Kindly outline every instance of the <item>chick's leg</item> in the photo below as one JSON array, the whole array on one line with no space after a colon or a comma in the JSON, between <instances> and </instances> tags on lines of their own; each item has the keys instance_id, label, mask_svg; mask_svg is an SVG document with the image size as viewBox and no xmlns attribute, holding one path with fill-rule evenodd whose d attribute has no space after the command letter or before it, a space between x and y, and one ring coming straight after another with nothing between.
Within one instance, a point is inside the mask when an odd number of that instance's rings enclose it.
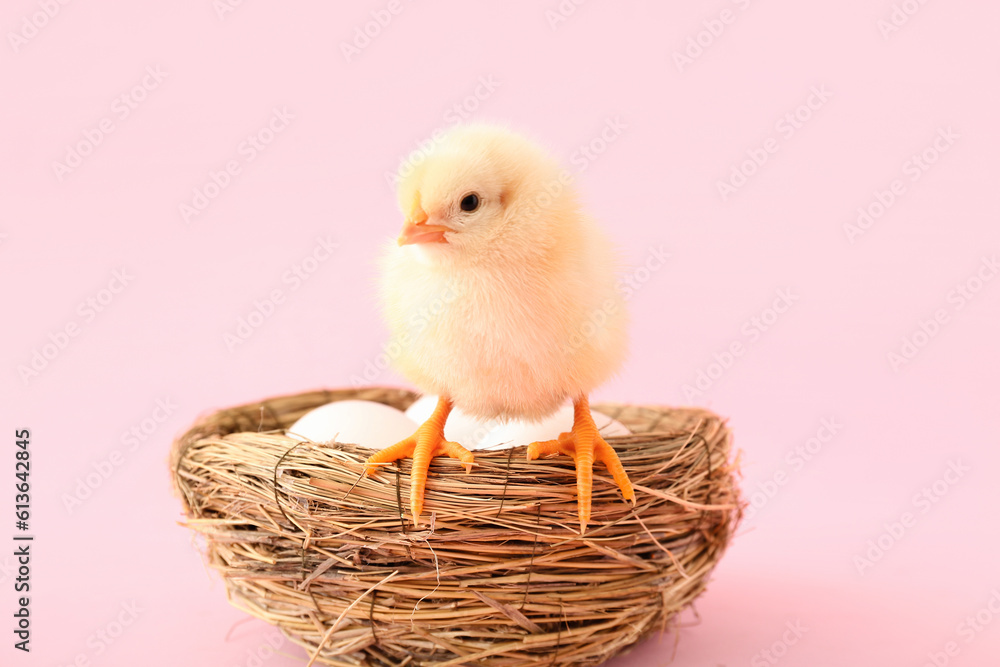
<instances>
[{"instance_id":1,"label":"chick's leg","mask_svg":"<svg viewBox=\"0 0 1000 667\"><path fill-rule=\"evenodd\" d=\"M535 442L528 446L527 459L532 460L548 454L565 454L573 457L577 469L578 512L581 528L581 534L585 531L590 518L593 477L593 465L596 460L603 462L619 487L625 500L635 503L635 494L630 481L615 451L600 435L589 409L589 401L585 395L574 401L574 423L571 431L562 433L554 440Z\"/></svg>"},{"instance_id":2,"label":"chick's leg","mask_svg":"<svg viewBox=\"0 0 1000 667\"><path fill-rule=\"evenodd\" d=\"M411 511L414 523L418 523L423 506L424 493L430 461L434 456L445 455L461 460L465 465L467 472L471 472L474 457L472 453L457 443L445 440L443 432L447 418L452 408L451 400L441 396L432 415L417 430L414 434L401 441L374 454L366 460L365 473L370 474L379 468L379 464L389 463L408 456L413 458L411 473Z\"/></svg>"}]
</instances>

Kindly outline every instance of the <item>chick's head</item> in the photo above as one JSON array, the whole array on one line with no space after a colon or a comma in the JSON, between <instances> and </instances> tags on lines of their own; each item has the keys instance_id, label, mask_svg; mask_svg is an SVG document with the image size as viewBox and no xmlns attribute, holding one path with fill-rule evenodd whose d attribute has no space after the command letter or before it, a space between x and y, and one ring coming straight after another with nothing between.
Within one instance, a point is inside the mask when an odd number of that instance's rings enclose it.
<instances>
[{"instance_id":1,"label":"chick's head","mask_svg":"<svg viewBox=\"0 0 1000 667\"><path fill-rule=\"evenodd\" d=\"M509 254L533 248L543 248L557 242L555 224L576 210L576 199L559 165L540 148L517 134L497 126L477 124L458 126L445 133L425 152L417 152L404 163L398 188L399 205L406 221L397 242L404 252L419 252L426 258L442 262L455 261L499 251Z\"/></svg>"}]
</instances>

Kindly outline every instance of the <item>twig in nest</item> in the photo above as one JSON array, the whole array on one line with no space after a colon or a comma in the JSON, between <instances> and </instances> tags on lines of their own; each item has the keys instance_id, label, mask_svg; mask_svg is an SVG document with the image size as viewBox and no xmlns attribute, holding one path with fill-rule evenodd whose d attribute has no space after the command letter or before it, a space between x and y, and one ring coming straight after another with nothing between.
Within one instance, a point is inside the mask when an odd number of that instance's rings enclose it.
<instances>
[{"instance_id":1,"label":"twig in nest","mask_svg":"<svg viewBox=\"0 0 1000 667\"><path fill-rule=\"evenodd\" d=\"M344 609L333 624L329 628L318 644L306 667L312 667L323 647L329 639L333 632L339 628L340 624L348 612L361 601L364 597L392 579L398 574L398 569L371 587L359 596Z\"/></svg>"}]
</instances>

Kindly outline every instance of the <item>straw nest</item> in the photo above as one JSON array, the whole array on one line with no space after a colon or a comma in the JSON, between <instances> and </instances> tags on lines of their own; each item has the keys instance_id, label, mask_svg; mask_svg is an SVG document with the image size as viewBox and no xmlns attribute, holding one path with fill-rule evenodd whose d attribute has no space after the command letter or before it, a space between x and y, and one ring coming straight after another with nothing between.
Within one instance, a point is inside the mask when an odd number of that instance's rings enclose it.
<instances>
[{"instance_id":1,"label":"straw nest","mask_svg":"<svg viewBox=\"0 0 1000 667\"><path fill-rule=\"evenodd\" d=\"M730 449L731 435L721 419L708 411L606 404L592 406L626 424L635 435L610 439L637 490L637 506L626 504L602 467L595 468L592 522L585 535L579 535L574 465L568 456L526 462L524 448L476 453L476 467L467 475L458 461L437 457L431 464L422 526L414 526L408 512L410 461L404 459L375 478L360 477L368 450L346 443L298 443L282 431L310 409L331 401L352 398L375 400L404 410L418 395L404 390L374 387L293 395L227 409L204 417L173 444L174 481L183 501L188 527L203 537L209 563L221 572L231 604L275 625L309 652L312 661L339 666L476 665L515 667L539 665L596 665L654 631L669 627L672 618L703 591L740 518L741 506Z\"/></svg>"}]
</instances>

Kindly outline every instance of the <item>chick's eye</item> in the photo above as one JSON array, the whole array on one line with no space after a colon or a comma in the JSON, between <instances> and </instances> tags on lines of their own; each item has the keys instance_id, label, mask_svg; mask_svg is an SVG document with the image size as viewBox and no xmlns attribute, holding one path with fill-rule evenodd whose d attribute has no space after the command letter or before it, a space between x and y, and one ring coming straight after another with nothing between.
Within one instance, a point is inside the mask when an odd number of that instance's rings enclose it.
<instances>
[{"instance_id":1,"label":"chick's eye","mask_svg":"<svg viewBox=\"0 0 1000 667\"><path fill-rule=\"evenodd\" d=\"M460 203L461 210L468 212L474 211L479 207L480 201L479 196L475 193L470 193L463 198Z\"/></svg>"}]
</instances>

